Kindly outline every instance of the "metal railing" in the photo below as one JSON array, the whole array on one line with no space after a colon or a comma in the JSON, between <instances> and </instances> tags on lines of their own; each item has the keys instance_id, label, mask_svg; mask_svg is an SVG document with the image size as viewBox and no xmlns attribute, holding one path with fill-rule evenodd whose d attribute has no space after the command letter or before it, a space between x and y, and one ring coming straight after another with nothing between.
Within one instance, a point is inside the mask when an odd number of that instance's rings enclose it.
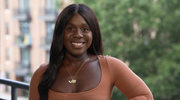
<instances>
[{"instance_id":1,"label":"metal railing","mask_svg":"<svg viewBox=\"0 0 180 100\"><path fill-rule=\"evenodd\" d=\"M10 85L11 87L11 100L17 100L17 88L24 89L25 90L29 90L29 84L27 83L16 81L8 79L2 78L0 78L0 84ZM0 99L1 99L1 98L0 97Z\"/></svg>"}]
</instances>

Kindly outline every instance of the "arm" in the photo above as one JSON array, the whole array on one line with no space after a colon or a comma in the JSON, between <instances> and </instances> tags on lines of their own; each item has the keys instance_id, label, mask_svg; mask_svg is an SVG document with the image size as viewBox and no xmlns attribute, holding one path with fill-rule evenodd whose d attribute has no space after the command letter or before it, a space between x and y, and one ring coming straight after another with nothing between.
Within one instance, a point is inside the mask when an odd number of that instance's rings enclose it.
<instances>
[{"instance_id":1,"label":"arm","mask_svg":"<svg viewBox=\"0 0 180 100\"><path fill-rule=\"evenodd\" d=\"M47 64L44 64L40 66L34 73L31 79L29 90L29 100L39 100L39 97L38 86L42 78L43 74L45 71L47 67Z\"/></svg>"},{"instance_id":2,"label":"arm","mask_svg":"<svg viewBox=\"0 0 180 100\"><path fill-rule=\"evenodd\" d=\"M111 71L114 75L114 83L117 88L129 99L127 100L154 100L153 97L152 93L151 92L147 86L143 81L143 80L138 77L135 73L131 71L132 70L121 61L115 58L110 57L108 61L110 68L111 66L113 70Z\"/></svg>"}]
</instances>

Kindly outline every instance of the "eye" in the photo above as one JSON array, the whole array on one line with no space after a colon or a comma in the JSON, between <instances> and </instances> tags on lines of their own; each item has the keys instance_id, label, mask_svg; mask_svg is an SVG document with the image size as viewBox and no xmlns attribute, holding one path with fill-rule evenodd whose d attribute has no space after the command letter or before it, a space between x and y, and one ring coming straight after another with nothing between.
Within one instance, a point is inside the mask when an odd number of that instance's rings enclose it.
<instances>
[{"instance_id":1,"label":"eye","mask_svg":"<svg viewBox=\"0 0 180 100\"><path fill-rule=\"evenodd\" d=\"M67 29L68 31L72 31L73 29L73 27L68 27Z\"/></svg>"},{"instance_id":2,"label":"eye","mask_svg":"<svg viewBox=\"0 0 180 100\"><path fill-rule=\"evenodd\" d=\"M84 33L85 32L88 32L90 30L87 28L83 28Z\"/></svg>"}]
</instances>

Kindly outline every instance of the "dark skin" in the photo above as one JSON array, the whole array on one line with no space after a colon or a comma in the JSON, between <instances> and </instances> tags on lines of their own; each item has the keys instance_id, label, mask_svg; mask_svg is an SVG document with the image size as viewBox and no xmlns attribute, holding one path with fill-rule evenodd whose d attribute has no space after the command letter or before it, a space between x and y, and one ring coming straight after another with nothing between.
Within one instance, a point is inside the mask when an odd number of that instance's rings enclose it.
<instances>
[{"instance_id":1,"label":"dark skin","mask_svg":"<svg viewBox=\"0 0 180 100\"><path fill-rule=\"evenodd\" d=\"M71 80L71 77L66 69L66 68L63 63L60 66L59 72L53 85L51 88L51 90L62 93L75 93L84 92L93 89L98 86L99 83L101 79L101 71L98 59L96 55L90 54L87 51L87 50L90 46L92 42L92 33L86 20L80 15L79 14L75 14L71 19L66 26L64 34L64 45L66 49L65 54L64 60L63 61L66 65L73 78L76 79L76 83L70 83L67 81ZM79 69L80 67L86 59L88 59L89 57L89 59L82 67L78 73L74 78L74 76Z\"/></svg>"}]
</instances>

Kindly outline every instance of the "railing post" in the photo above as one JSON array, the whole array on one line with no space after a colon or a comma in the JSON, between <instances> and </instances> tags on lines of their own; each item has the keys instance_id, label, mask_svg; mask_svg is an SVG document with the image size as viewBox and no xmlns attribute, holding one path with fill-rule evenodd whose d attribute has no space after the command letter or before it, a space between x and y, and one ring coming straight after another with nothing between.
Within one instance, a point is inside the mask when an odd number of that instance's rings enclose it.
<instances>
[{"instance_id":1,"label":"railing post","mask_svg":"<svg viewBox=\"0 0 180 100\"><path fill-rule=\"evenodd\" d=\"M11 100L17 100L17 96L18 98L17 94L18 90L17 92L17 88L24 89L25 90L29 90L29 84L17 81L11 80L8 79L0 78L0 84L3 84L11 86ZM4 100L2 99L0 98L0 100Z\"/></svg>"},{"instance_id":2,"label":"railing post","mask_svg":"<svg viewBox=\"0 0 180 100\"><path fill-rule=\"evenodd\" d=\"M16 87L11 86L11 100L17 100L17 91Z\"/></svg>"}]
</instances>

